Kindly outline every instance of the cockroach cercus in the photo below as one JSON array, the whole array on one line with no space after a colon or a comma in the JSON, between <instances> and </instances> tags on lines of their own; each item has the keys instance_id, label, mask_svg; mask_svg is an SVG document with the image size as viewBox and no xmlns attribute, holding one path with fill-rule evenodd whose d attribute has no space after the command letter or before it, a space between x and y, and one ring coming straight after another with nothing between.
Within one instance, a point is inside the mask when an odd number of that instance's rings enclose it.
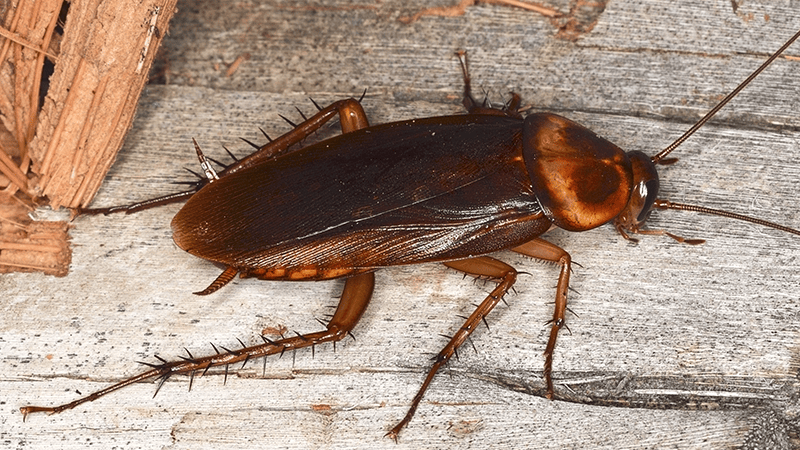
<instances>
[{"instance_id":1,"label":"cockroach cercus","mask_svg":"<svg viewBox=\"0 0 800 450\"><path fill-rule=\"evenodd\" d=\"M678 140L651 158L638 150L628 153L584 127L561 116L545 112L521 116L519 95L514 94L506 108L496 109L477 104L472 97L465 55L460 56L465 85L463 103L469 114L420 119L370 126L359 101L348 99L331 104L284 135L217 173L194 142L205 177L191 190L123 207L82 210L86 213L131 212L174 201L189 199L172 221L173 239L185 251L224 266L223 273L198 295L212 294L238 275L266 280L346 280L338 307L323 331L274 340L264 337L260 345L154 364L146 371L71 402L54 407L22 406L23 416L37 412L58 413L138 382L156 377L162 383L172 375L204 373L207 369L342 339L354 329L372 297L375 270L391 266L437 262L470 275L494 280L497 284L440 351L405 416L386 434L394 439L412 418L432 379L516 282L517 270L487 254L506 249L560 266L543 374L547 398L558 399L551 375L558 331L564 328L572 260L568 252L539 237L554 226L577 233L611 222L626 240L633 234L663 234L689 244L702 243L661 231L642 229L651 208L688 210L720 215L799 234L798 230L739 214L658 199L659 180L656 165L676 162L667 156L714 115L800 36L799 32ZM338 115L343 134L302 148L295 145Z\"/></svg>"}]
</instances>

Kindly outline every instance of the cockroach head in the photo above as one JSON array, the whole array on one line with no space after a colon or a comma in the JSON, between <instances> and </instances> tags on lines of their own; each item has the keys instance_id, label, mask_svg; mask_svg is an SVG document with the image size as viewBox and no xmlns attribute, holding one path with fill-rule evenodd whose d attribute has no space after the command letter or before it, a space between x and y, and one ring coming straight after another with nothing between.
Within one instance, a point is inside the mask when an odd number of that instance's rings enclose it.
<instances>
[{"instance_id":1,"label":"cockroach head","mask_svg":"<svg viewBox=\"0 0 800 450\"><path fill-rule=\"evenodd\" d=\"M638 150L626 153L630 161L633 175L633 186L630 197L626 206L614 220L614 226L622 235L628 238L626 232L635 233L643 226L658 194L659 188L659 180L658 173L650 157Z\"/></svg>"}]
</instances>

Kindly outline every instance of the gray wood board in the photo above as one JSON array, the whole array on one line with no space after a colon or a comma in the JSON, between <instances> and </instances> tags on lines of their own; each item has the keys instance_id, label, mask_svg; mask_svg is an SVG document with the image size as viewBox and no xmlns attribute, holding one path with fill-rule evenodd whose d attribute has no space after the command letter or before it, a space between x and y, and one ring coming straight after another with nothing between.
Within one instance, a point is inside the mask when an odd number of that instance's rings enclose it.
<instances>
[{"instance_id":1,"label":"gray wood board","mask_svg":"<svg viewBox=\"0 0 800 450\"><path fill-rule=\"evenodd\" d=\"M140 371L135 361L155 362L154 354L173 359L187 348L196 356L212 352L209 342L228 347L259 341L256 333L273 326L304 332L316 331L340 292L343 282L289 283L238 280L210 297L192 296L217 276L219 269L176 248L168 225L178 205L127 216L87 217L73 221L74 262L66 279L21 273L0 276L0 443L9 448L416 448L789 448L798 444L798 370L800 366L800 247L796 236L719 218L676 212L654 212L649 227L709 241L695 247L648 235L636 246L621 239L609 225L586 233L550 232L546 238L569 251L576 262L568 323L556 349L554 373L559 393L573 401L543 400L541 373L557 270L505 251L496 256L527 273L474 337L434 382L398 446L383 436L403 415L435 355L473 307L492 289L436 264L379 270L374 299L350 340L291 355L251 363L224 382L221 370L196 380L190 393L187 378L171 378L153 400L154 384L142 383L57 416L35 415L22 422L19 406L66 402ZM195 137L210 155L224 159L223 144L241 155L249 150L237 137L261 142L259 127L276 136L289 128L276 114L297 118L295 105L310 113L309 95L321 104L368 90L363 104L372 123L460 112L461 77L454 50L468 49L476 91L499 103L513 90L537 110L552 110L582 123L626 149L654 153L671 142L800 27L798 2L744 2L734 11L731 1L617 1L597 12L597 24L575 42L559 40L553 23L535 13L480 4L459 18L426 17L408 26L396 21L431 2L235 2L223 8L211 1L181 2L165 44L170 72L168 85L149 85L123 150L94 204L119 204L173 191L173 181L190 179L183 167L196 167L190 138ZM719 116L679 150L680 163L662 170L662 198L736 211L800 227L800 201L796 195L800 149L800 61L781 59ZM251 55L230 78L225 76L226 64L245 52Z\"/></svg>"}]
</instances>

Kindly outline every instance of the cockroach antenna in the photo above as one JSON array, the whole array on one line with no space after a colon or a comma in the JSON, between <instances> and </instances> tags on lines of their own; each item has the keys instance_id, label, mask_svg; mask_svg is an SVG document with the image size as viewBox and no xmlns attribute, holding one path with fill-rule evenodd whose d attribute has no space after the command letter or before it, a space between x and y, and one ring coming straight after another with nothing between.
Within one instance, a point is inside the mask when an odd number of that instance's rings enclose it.
<instances>
[{"instance_id":1,"label":"cockroach antenna","mask_svg":"<svg viewBox=\"0 0 800 450\"><path fill-rule=\"evenodd\" d=\"M653 165L670 165L677 162L677 158L665 158L704 125L719 111L734 98L776 59L800 37L800 31L798 31L721 101L682 135L663 150L650 158ZM727 211L710 208L698 205L684 204L656 198L651 200L653 209L667 210L668 209L689 211L720 216L756 224L793 234L800 235L800 230L795 229L762 219ZM638 241L630 237L628 233L659 235L665 235L674 239L679 242L694 245L701 244L706 241L699 239L688 239L660 230L647 230L641 229L649 211L645 207L639 215L626 213L621 214L613 221L618 232L626 239L634 242ZM647 182L653 184L638 186L644 198L657 195L658 181L657 176Z\"/></svg>"}]
</instances>

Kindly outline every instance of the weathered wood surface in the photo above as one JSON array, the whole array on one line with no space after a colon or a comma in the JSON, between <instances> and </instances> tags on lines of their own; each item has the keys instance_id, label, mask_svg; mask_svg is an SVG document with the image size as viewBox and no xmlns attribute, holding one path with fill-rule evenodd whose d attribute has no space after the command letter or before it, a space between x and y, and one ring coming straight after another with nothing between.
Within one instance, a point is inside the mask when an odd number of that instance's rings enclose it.
<instances>
[{"instance_id":1,"label":"weathered wood surface","mask_svg":"<svg viewBox=\"0 0 800 450\"><path fill-rule=\"evenodd\" d=\"M373 302L355 332L356 340L286 356L253 363L224 383L221 371L196 380L189 394L187 378L170 379L153 400L154 385L143 383L61 415L20 417L20 405L64 403L141 370L135 362L180 355L184 346L197 355L212 351L208 341L228 347L258 341L256 333L273 326L308 333L336 302L342 282L285 283L242 280L205 299L191 295L215 278L220 270L179 250L171 241L169 223L177 205L135 215L81 218L73 222L74 261L66 279L26 273L0 276L0 443L7 448L518 448L788 448L798 444L798 370L800 366L800 243L797 237L731 221L677 212L653 214L651 227L709 241L696 248L646 236L638 246L624 241L608 226L584 233L550 232L548 239L568 250L581 266L574 269L569 333L562 333L554 361L558 391L576 402L542 400L542 356L557 270L506 252L497 256L527 273L473 341L434 382L417 415L396 445L382 436L404 413L438 349L489 289L435 264L380 270ZM182 167L196 167L190 137L220 158L222 143L242 154L248 149L237 137L259 140L258 126L275 135L288 128L276 114L293 115L295 105L310 112L307 95L322 103L369 90L364 105L373 123L432 115L460 113L461 77L453 51L469 49L475 85L499 102L512 89L538 109L558 112L585 124L625 148L654 153L674 139L800 27L798 2L746 2L735 11L730 1L617 1L609 2L593 29L574 42L559 40L552 22L536 14L495 6L475 6L460 18L427 17L407 26L396 21L431 2L237 2L220 9L214 1L182 2L166 39L171 84L148 87L131 134L94 205L118 204L173 190L172 181L188 179ZM800 201L796 192L800 167L800 48L793 48L737 100L678 152L679 164L663 169L662 197L746 213L800 227ZM226 65L245 52L252 56L229 78Z\"/></svg>"}]
</instances>

